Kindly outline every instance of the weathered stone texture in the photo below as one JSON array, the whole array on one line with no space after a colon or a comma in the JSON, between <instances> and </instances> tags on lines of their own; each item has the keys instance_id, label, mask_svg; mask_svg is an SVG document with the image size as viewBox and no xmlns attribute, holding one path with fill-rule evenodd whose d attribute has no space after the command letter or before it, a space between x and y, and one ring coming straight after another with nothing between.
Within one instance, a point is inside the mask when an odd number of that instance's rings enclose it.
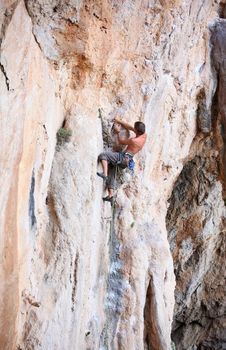
<instances>
[{"instance_id":1,"label":"weathered stone texture","mask_svg":"<svg viewBox=\"0 0 226 350\"><path fill-rule=\"evenodd\" d=\"M167 225L171 250L173 255L176 280L176 287L175 296L176 300L173 330L173 338L177 349L191 349L195 347L199 349L222 349L226 346L225 329L225 315L226 309L225 296L226 292L225 257L225 224L226 210L222 196L222 186L219 180L219 158L215 143L211 137L198 136L194 143L192 150L194 158L185 165L175 185L167 215Z\"/></svg>"},{"instance_id":2,"label":"weathered stone texture","mask_svg":"<svg viewBox=\"0 0 226 350\"><path fill-rule=\"evenodd\" d=\"M217 87L214 100L213 107L213 119L214 127L216 135L218 141L218 145L219 151L221 155L220 168L221 169L220 173L223 185L224 195L226 197L226 39L226 24L225 20L219 19L211 28L211 42L212 48L211 52L212 64L217 83Z\"/></svg>"},{"instance_id":3,"label":"weathered stone texture","mask_svg":"<svg viewBox=\"0 0 226 350\"><path fill-rule=\"evenodd\" d=\"M119 1L107 0L95 1L3 0L0 5L1 46L0 69L1 126L1 186L0 211L1 231L0 242L1 258L0 349L84 350L109 349L116 350L171 349L171 328L173 317L175 278L165 222L169 198L176 180L180 176L172 196L168 226L177 279L175 317L173 339L183 348L198 343L207 346L223 343L223 306L219 302L223 289L221 273L223 254L223 231L225 208L222 200L223 166L221 147L223 136L217 138L217 131L225 122L218 116L219 125L215 128L211 107L219 104L212 101L217 81L211 69L209 23L213 28L225 20L216 20L219 3L208 1L142 1ZM131 123L139 119L147 124L148 142L137 157L135 175L123 184L117 192L115 206L102 202L103 189L101 180L96 176L98 154L103 150L103 134L100 111L104 122L110 124L114 115L119 115ZM60 127L73 132L68 140L57 145L56 133ZM217 289L207 293L213 278ZM185 307L189 322L185 321L182 312ZM209 331L202 325L205 319L209 322ZM204 305L198 317L198 302ZM178 322L184 322L178 337ZM219 79L219 92L224 81ZM222 4L220 10L224 16L224 8ZM185 220L181 216L183 207ZM191 338L191 328L195 330Z\"/></svg>"},{"instance_id":4,"label":"weathered stone texture","mask_svg":"<svg viewBox=\"0 0 226 350\"><path fill-rule=\"evenodd\" d=\"M209 109L207 105L205 90L201 90L197 97L198 107L197 112L198 134L194 141L189 154L189 160L185 165L174 187L167 216L167 224L171 249L173 255L176 278L176 296L175 317L173 328L173 338L178 349L226 349L225 327L226 305L225 297L226 293L225 238L225 224L226 210L224 201L225 195L225 95L226 89L224 64L226 52L225 44L226 34L225 20L218 19L210 27L211 63L215 85L215 92ZM225 5L221 4L220 10L221 17L224 12Z\"/></svg>"}]
</instances>

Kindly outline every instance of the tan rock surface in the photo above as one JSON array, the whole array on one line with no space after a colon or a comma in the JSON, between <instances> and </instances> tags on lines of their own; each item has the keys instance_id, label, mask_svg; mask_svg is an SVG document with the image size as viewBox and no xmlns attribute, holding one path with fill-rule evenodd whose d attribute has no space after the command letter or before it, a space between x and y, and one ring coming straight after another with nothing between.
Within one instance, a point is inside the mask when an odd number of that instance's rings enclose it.
<instances>
[{"instance_id":1,"label":"tan rock surface","mask_svg":"<svg viewBox=\"0 0 226 350\"><path fill-rule=\"evenodd\" d=\"M104 349L171 349L170 337L173 314L175 281L165 222L169 197L175 181L187 160L196 131L198 98L201 89L205 89L207 110L211 105L215 84L210 72L209 43L209 24L216 19L218 6L216 2L190 1L66 1L2 1L0 14L1 34L0 82L1 98L1 213L1 268L0 347L6 350L17 349L67 350ZM102 181L96 176L97 166L96 160L103 147L100 108L105 122L118 113L131 123L139 119L147 124L148 141L144 149L136 158L136 170L133 179L118 190L115 206L111 209L109 203L102 204ZM221 188L217 181L216 190L220 210L211 210L216 223L207 251L213 252L223 211ZM70 142L56 146L56 132L62 126L73 131ZM211 331L215 335L219 331L216 322ZM215 202L214 194L209 200ZM203 275L199 272L200 283Z\"/></svg>"}]
</instances>

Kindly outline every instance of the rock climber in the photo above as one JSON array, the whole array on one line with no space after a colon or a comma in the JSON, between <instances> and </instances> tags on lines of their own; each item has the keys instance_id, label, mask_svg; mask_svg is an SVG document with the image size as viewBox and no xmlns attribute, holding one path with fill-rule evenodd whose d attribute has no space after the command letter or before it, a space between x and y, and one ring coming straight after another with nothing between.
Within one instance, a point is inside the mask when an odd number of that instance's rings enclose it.
<instances>
[{"instance_id":1,"label":"rock climber","mask_svg":"<svg viewBox=\"0 0 226 350\"><path fill-rule=\"evenodd\" d=\"M112 203L113 199L114 192L115 172L116 171L109 173L109 167L113 167L115 170L117 165L123 168L128 167L130 160L132 160L134 155L140 151L143 147L146 141L147 136L145 132L145 124L139 121L135 122L133 127L119 118L114 118L114 130L117 135L118 139L118 143L121 145L125 145L126 149L122 152L111 151L107 151L102 153L98 156L98 161L100 161L102 165L103 169L103 173L97 172L97 175L101 177L106 182L106 186L108 191L108 196L103 198L104 201L108 201ZM121 127L134 132L136 136L131 138L121 138L119 135Z\"/></svg>"},{"instance_id":2,"label":"rock climber","mask_svg":"<svg viewBox=\"0 0 226 350\"><path fill-rule=\"evenodd\" d=\"M130 134L129 130L125 128L118 123L114 121L110 133L109 133L107 129L106 124L102 123L102 126L103 130L102 130L104 138L103 139L105 147L111 148L107 150L109 151L118 152L123 153L126 149L127 145L125 145L119 144L119 138L123 140L126 139L130 138ZM123 168L121 167L117 167L110 162L108 164L108 175L107 179L105 183L106 188L110 194L110 198L108 194L108 196L102 199L107 201L112 201L113 199L113 193L117 186L119 182L123 181Z\"/></svg>"}]
</instances>

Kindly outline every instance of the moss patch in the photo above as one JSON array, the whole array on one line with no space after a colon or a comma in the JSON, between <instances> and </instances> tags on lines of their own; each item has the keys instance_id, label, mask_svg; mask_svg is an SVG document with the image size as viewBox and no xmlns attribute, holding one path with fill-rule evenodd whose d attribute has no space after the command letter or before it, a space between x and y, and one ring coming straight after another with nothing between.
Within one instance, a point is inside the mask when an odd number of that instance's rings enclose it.
<instances>
[{"instance_id":1,"label":"moss patch","mask_svg":"<svg viewBox=\"0 0 226 350\"><path fill-rule=\"evenodd\" d=\"M57 132L57 145L62 145L67 142L69 142L72 134L72 130L71 129L67 129L62 127L63 128L60 128Z\"/></svg>"}]
</instances>

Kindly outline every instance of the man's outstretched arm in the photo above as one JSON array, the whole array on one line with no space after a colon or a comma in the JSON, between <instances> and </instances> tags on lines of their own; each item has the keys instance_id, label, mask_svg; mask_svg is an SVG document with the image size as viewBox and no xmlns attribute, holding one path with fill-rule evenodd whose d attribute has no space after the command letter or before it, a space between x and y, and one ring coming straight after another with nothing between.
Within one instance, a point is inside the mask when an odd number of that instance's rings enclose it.
<instances>
[{"instance_id":1,"label":"man's outstretched arm","mask_svg":"<svg viewBox=\"0 0 226 350\"><path fill-rule=\"evenodd\" d=\"M114 120L118 123L120 124L125 128L134 132L135 132L135 131L134 127L129 124L126 122L125 122L122 120L116 117Z\"/></svg>"}]
</instances>

